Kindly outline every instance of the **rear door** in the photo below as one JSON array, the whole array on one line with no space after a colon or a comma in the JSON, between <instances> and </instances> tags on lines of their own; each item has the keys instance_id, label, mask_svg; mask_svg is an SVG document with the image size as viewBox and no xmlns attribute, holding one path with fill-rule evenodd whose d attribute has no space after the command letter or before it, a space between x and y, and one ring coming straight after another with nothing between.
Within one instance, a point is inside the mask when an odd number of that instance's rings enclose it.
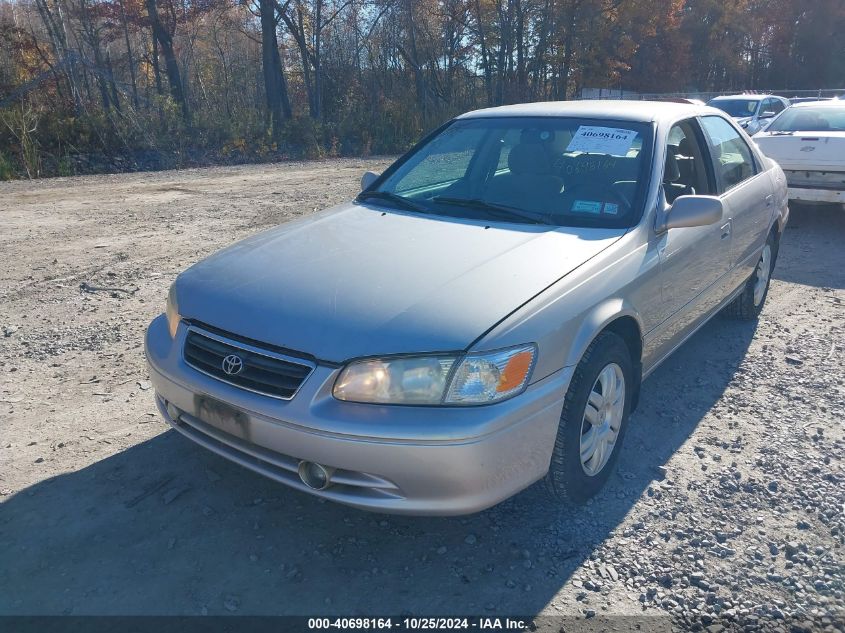
<instances>
[{"instance_id":1,"label":"rear door","mask_svg":"<svg viewBox=\"0 0 845 633\"><path fill-rule=\"evenodd\" d=\"M731 235L731 270L725 292L730 293L750 276L766 238L766 234L774 209L773 185L741 133L729 122L718 115L701 116L700 121L709 145L716 181L717 191L723 201L726 214L725 224Z\"/></svg>"}]
</instances>

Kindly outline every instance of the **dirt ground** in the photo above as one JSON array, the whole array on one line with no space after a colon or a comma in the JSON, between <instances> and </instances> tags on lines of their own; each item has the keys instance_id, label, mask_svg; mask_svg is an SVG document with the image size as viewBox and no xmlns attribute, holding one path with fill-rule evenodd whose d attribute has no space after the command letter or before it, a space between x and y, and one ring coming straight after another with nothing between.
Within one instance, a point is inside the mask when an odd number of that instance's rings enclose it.
<instances>
[{"instance_id":1,"label":"dirt ground","mask_svg":"<svg viewBox=\"0 0 845 633\"><path fill-rule=\"evenodd\" d=\"M0 183L0 614L568 614L583 617L634 614L662 616L677 628L767 630L771 627L842 630L845 617L843 422L845 418L845 211L816 207L794 207L765 311L756 325L715 318L646 382L616 473L603 493L586 507L555 506L537 486L484 513L451 519L380 516L334 505L274 484L194 445L166 427L156 414L141 342L146 324L163 310L167 287L183 268L239 237L350 198L364 169L383 169L386 160L335 161ZM80 284L119 290L81 291Z\"/></svg>"}]
</instances>

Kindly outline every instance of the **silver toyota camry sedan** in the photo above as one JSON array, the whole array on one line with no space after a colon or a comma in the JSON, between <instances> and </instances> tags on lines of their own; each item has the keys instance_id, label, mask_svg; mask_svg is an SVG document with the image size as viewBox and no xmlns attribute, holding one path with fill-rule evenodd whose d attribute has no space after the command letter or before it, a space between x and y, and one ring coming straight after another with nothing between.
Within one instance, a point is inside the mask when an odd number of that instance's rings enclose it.
<instances>
[{"instance_id":1,"label":"silver toyota camry sedan","mask_svg":"<svg viewBox=\"0 0 845 633\"><path fill-rule=\"evenodd\" d=\"M237 243L182 272L169 291L165 313L150 324L145 348L160 413L172 427L195 442L235 462L292 487L359 508L407 514L464 514L490 507L541 479L554 497L582 503L598 491L612 472L644 378L718 311L754 320L763 306L788 213L785 176L723 112L689 104L607 101L525 104L470 112L438 128L380 175L366 173L357 199Z\"/></svg>"}]
</instances>

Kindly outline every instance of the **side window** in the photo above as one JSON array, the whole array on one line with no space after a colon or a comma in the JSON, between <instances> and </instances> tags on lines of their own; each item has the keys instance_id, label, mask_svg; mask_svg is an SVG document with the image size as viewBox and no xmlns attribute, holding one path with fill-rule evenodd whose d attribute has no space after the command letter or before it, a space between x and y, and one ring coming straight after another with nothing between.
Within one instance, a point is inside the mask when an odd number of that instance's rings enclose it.
<instances>
[{"instance_id":1,"label":"side window","mask_svg":"<svg viewBox=\"0 0 845 633\"><path fill-rule=\"evenodd\" d=\"M723 118L716 116L706 116L701 118L702 126L707 136L711 151L718 187L719 193L723 193L738 184L755 175L757 171L753 155L749 147L736 130Z\"/></svg>"},{"instance_id":2,"label":"side window","mask_svg":"<svg viewBox=\"0 0 845 633\"><path fill-rule=\"evenodd\" d=\"M693 118L674 125L668 134L666 161L663 180L664 194L669 205L678 197L682 195L705 195L714 193L707 167L708 154L699 141L698 125Z\"/></svg>"},{"instance_id":3,"label":"side window","mask_svg":"<svg viewBox=\"0 0 845 633\"><path fill-rule=\"evenodd\" d=\"M776 114L779 113L785 109L784 103L779 99L772 99L772 104L771 111L775 112Z\"/></svg>"}]
</instances>

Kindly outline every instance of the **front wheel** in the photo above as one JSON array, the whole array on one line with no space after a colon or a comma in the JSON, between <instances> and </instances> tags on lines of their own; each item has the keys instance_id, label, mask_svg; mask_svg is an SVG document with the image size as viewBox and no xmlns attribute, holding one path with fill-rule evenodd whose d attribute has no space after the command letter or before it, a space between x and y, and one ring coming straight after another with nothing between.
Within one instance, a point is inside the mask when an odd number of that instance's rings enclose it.
<instances>
[{"instance_id":1,"label":"front wheel","mask_svg":"<svg viewBox=\"0 0 845 633\"><path fill-rule=\"evenodd\" d=\"M773 232L767 240L754 271L740 294L725 309L725 314L730 317L742 320L753 320L757 319L763 308L767 295L774 266L777 249L777 242Z\"/></svg>"},{"instance_id":2,"label":"front wheel","mask_svg":"<svg viewBox=\"0 0 845 633\"><path fill-rule=\"evenodd\" d=\"M555 498L572 500L577 503L584 503L601 489L613 470L626 429L634 387L633 365L627 345L617 334L606 332L599 335L590 345L576 369L566 395L549 470L545 480L547 489Z\"/></svg>"}]
</instances>

